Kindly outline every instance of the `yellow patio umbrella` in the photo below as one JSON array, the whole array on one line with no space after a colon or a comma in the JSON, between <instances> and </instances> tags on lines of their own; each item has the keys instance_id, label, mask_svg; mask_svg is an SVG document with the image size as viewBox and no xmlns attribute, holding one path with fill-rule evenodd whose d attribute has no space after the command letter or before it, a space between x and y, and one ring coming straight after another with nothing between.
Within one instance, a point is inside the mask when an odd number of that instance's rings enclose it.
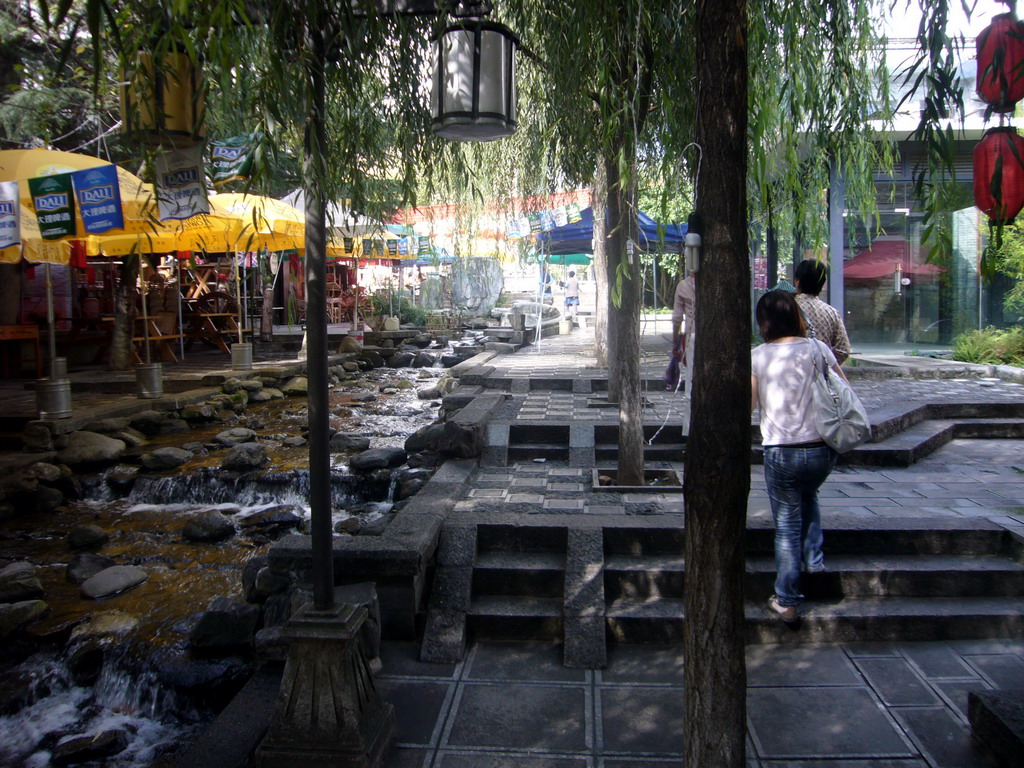
<instances>
[{"instance_id":1,"label":"yellow patio umbrella","mask_svg":"<svg viewBox=\"0 0 1024 768\"><path fill-rule=\"evenodd\" d=\"M69 264L71 248L70 242L64 241L45 240L41 237L35 213L28 207L22 204L19 207L19 219L21 234L21 244L0 249L0 263L15 264L23 258L30 263L42 263L64 265Z\"/></svg>"},{"instance_id":2,"label":"yellow patio umbrella","mask_svg":"<svg viewBox=\"0 0 1024 768\"><path fill-rule=\"evenodd\" d=\"M180 249L226 252L266 250L276 251L302 248L304 243L304 219L294 208L275 200L259 196L234 194L210 195L210 213L193 216L180 222L177 226Z\"/></svg>"},{"instance_id":3,"label":"yellow patio umbrella","mask_svg":"<svg viewBox=\"0 0 1024 768\"><path fill-rule=\"evenodd\" d=\"M33 206L27 179L111 165L107 161L91 156L45 149L30 149L26 150L0 150L0 181L18 181L20 201L32 212ZM111 236L127 233L150 233L160 229L152 187L125 169L117 167L117 173L125 227L105 233ZM78 235L67 239L87 240L89 236L85 232L80 215L76 210L76 228Z\"/></svg>"}]
</instances>

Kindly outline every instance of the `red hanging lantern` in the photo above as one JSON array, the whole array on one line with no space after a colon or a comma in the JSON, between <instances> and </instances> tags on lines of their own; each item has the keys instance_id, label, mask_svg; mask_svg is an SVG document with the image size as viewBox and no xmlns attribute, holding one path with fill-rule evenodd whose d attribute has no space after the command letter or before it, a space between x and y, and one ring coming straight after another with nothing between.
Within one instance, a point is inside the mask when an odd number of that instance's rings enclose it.
<instances>
[{"instance_id":1,"label":"red hanging lantern","mask_svg":"<svg viewBox=\"0 0 1024 768\"><path fill-rule=\"evenodd\" d=\"M1013 127L997 127L988 130L975 148L973 156L975 205L996 224L1009 224L1024 207L1024 140Z\"/></svg>"},{"instance_id":2,"label":"red hanging lantern","mask_svg":"<svg viewBox=\"0 0 1024 768\"><path fill-rule=\"evenodd\" d=\"M1024 26L1014 18L1012 12L995 16L992 22L977 38L977 93L982 100L991 105L995 112L1011 112L1016 102L1024 98Z\"/></svg>"}]
</instances>

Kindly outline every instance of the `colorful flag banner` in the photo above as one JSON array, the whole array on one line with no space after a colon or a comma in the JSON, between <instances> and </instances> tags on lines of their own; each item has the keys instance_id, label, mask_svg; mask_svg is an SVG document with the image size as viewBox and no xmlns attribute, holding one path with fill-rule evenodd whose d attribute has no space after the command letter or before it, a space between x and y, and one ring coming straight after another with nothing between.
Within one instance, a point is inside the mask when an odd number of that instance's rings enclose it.
<instances>
[{"instance_id":1,"label":"colorful flag banner","mask_svg":"<svg viewBox=\"0 0 1024 768\"><path fill-rule=\"evenodd\" d=\"M86 233L99 234L112 230L125 227L116 166L108 165L95 168L76 171L71 174Z\"/></svg>"},{"instance_id":2,"label":"colorful flag banner","mask_svg":"<svg viewBox=\"0 0 1024 768\"><path fill-rule=\"evenodd\" d=\"M345 253L352 253L354 248L354 239L351 237L343 237L343 247Z\"/></svg>"},{"instance_id":3,"label":"colorful flag banner","mask_svg":"<svg viewBox=\"0 0 1024 768\"><path fill-rule=\"evenodd\" d=\"M210 141L210 158L213 185L218 186L232 181L251 178L256 146L260 138L260 133L238 135L221 141Z\"/></svg>"},{"instance_id":4,"label":"colorful flag banner","mask_svg":"<svg viewBox=\"0 0 1024 768\"><path fill-rule=\"evenodd\" d=\"M386 242L387 252L390 257L395 257L397 254L398 240L388 240Z\"/></svg>"},{"instance_id":5,"label":"colorful flag banner","mask_svg":"<svg viewBox=\"0 0 1024 768\"><path fill-rule=\"evenodd\" d=\"M409 254L409 244L407 238L403 237L397 241L398 254L403 256Z\"/></svg>"},{"instance_id":6,"label":"colorful flag banner","mask_svg":"<svg viewBox=\"0 0 1024 768\"><path fill-rule=\"evenodd\" d=\"M568 215L565 207L560 207L553 210L553 222L555 227L561 227L568 224Z\"/></svg>"},{"instance_id":7,"label":"colorful flag banner","mask_svg":"<svg viewBox=\"0 0 1024 768\"><path fill-rule=\"evenodd\" d=\"M362 256L370 256L372 253L372 241L368 238L364 238L362 241Z\"/></svg>"},{"instance_id":8,"label":"colorful flag banner","mask_svg":"<svg viewBox=\"0 0 1024 768\"><path fill-rule=\"evenodd\" d=\"M540 214L536 212L533 212L526 215L529 222L529 231L534 234L542 232L542 223Z\"/></svg>"},{"instance_id":9,"label":"colorful flag banner","mask_svg":"<svg viewBox=\"0 0 1024 768\"><path fill-rule=\"evenodd\" d=\"M429 238L425 236L420 236L418 246L418 255L429 255L430 251Z\"/></svg>"},{"instance_id":10,"label":"colorful flag banner","mask_svg":"<svg viewBox=\"0 0 1024 768\"><path fill-rule=\"evenodd\" d=\"M542 231L547 231L554 228L554 219L551 211L545 210L540 212L541 227Z\"/></svg>"},{"instance_id":11,"label":"colorful flag banner","mask_svg":"<svg viewBox=\"0 0 1024 768\"><path fill-rule=\"evenodd\" d=\"M521 234L518 218L512 218L507 221L506 228L506 238L518 238L522 237L522 232Z\"/></svg>"},{"instance_id":12,"label":"colorful flag banner","mask_svg":"<svg viewBox=\"0 0 1024 768\"><path fill-rule=\"evenodd\" d=\"M202 148L199 146L191 148L165 151L158 156L156 162L157 192L160 220L186 219L194 215L210 211L204 183L203 170Z\"/></svg>"},{"instance_id":13,"label":"colorful flag banner","mask_svg":"<svg viewBox=\"0 0 1024 768\"><path fill-rule=\"evenodd\" d=\"M20 240L20 214L19 185L17 181L5 181L0 183L0 249L19 244Z\"/></svg>"},{"instance_id":14,"label":"colorful flag banner","mask_svg":"<svg viewBox=\"0 0 1024 768\"><path fill-rule=\"evenodd\" d=\"M72 178L70 173L28 179L29 187L39 224L40 234L43 239L58 239L65 236L76 234L75 216Z\"/></svg>"},{"instance_id":15,"label":"colorful flag banner","mask_svg":"<svg viewBox=\"0 0 1024 768\"><path fill-rule=\"evenodd\" d=\"M582 220L579 204L574 202L566 207L568 220L568 223L576 223Z\"/></svg>"}]
</instances>

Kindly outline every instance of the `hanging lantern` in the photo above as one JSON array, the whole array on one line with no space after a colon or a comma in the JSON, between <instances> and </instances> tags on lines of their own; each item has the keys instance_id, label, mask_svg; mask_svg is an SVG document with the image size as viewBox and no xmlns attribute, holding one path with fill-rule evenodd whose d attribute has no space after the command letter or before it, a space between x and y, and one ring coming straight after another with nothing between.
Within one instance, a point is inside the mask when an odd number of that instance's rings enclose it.
<instances>
[{"instance_id":1,"label":"hanging lantern","mask_svg":"<svg viewBox=\"0 0 1024 768\"><path fill-rule=\"evenodd\" d=\"M992 22L977 38L977 93L982 100L991 105L995 112L1012 112L1014 105L1024 97L1024 29L1011 12L995 16Z\"/></svg>"},{"instance_id":2,"label":"hanging lantern","mask_svg":"<svg viewBox=\"0 0 1024 768\"><path fill-rule=\"evenodd\" d=\"M514 134L516 127L517 95L515 69L515 52L521 41L504 25L477 18L467 18L449 26L435 40L431 99L432 131L441 137L453 140L482 142L495 140Z\"/></svg>"},{"instance_id":3,"label":"hanging lantern","mask_svg":"<svg viewBox=\"0 0 1024 768\"><path fill-rule=\"evenodd\" d=\"M996 224L1009 224L1024 207L1024 140L1013 127L996 127L988 130L975 148L973 157L975 205Z\"/></svg>"},{"instance_id":4,"label":"hanging lantern","mask_svg":"<svg viewBox=\"0 0 1024 768\"><path fill-rule=\"evenodd\" d=\"M136 71L124 73L124 84L121 89L121 106L122 130L127 133L137 134L154 144L176 148L192 146L203 141L203 124L205 107L203 78L200 68L184 53L170 53L163 57L163 64L158 69L154 65L154 57L150 52L140 51L134 65Z\"/></svg>"}]
</instances>

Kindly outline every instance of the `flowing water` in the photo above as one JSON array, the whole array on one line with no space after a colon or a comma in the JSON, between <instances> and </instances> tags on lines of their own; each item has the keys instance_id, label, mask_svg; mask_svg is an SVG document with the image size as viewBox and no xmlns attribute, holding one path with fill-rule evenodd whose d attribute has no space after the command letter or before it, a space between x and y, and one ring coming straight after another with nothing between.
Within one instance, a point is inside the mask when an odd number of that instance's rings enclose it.
<instances>
[{"instance_id":1,"label":"flowing water","mask_svg":"<svg viewBox=\"0 0 1024 768\"><path fill-rule=\"evenodd\" d=\"M0 525L0 545L6 559L34 563L51 612L30 628L35 641L20 645L0 661L0 687L17 692L0 699L0 766L47 768L63 742L114 730L128 745L116 755L89 765L141 768L172 747L187 741L224 701L180 694L181 670L191 662L186 638L196 618L214 595L242 599L241 569L252 558L266 553L271 543L266 531L245 529L245 518L276 505L290 505L308 520L308 448L285 442L305 434L305 401L287 400L252 406L237 420L152 439L145 449L198 442L210 446L215 435L226 427L245 426L256 430L271 459L266 469L240 477L217 470L226 450L211 449L172 473L135 475L136 467L121 466L82 480L86 498L53 515L15 517ZM440 371L421 381L417 369L378 369L331 391L331 430L372 436L371 447L401 446L408 435L437 418L438 401L419 400L415 389L432 385ZM141 565L149 575L144 585L105 601L86 601L64 573L72 554L64 540L71 528L87 524L102 528L112 536L100 553L121 564ZM365 522L388 512L394 499L397 476L370 479L349 474L345 452L332 455L332 513L336 521L355 515ZM180 532L190 514L213 507L232 517L241 532L223 543L204 544L185 541ZM76 684L72 660L82 647L99 647L103 652L102 670L93 684ZM243 682L251 660L237 660L238 683ZM229 683L222 692L225 697L235 690Z\"/></svg>"}]
</instances>

